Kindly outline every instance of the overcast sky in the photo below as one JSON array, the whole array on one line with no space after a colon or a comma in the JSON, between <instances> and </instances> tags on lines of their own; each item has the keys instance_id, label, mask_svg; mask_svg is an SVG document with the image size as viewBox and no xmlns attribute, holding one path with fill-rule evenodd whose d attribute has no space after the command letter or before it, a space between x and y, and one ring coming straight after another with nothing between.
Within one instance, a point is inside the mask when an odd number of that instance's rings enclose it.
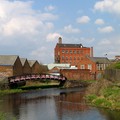
<instances>
[{"instance_id":1,"label":"overcast sky","mask_svg":"<svg viewBox=\"0 0 120 120\"><path fill-rule=\"evenodd\" d=\"M63 43L82 44L86 47L90 47L93 46L94 50L94 57L104 57L106 53L108 58L114 58L115 55L120 55L120 0L0 0L0 54L6 55L10 54L11 55L19 55L20 57L24 57L30 59L35 59L44 64L50 63L54 63L54 47L58 41L58 37L61 36L63 40Z\"/></svg>"}]
</instances>

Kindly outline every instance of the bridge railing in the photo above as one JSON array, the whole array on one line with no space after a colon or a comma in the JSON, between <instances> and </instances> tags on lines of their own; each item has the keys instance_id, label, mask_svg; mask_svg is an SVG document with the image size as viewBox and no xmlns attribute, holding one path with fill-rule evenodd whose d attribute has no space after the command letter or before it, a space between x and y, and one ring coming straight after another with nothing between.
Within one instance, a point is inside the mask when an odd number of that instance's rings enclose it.
<instances>
[{"instance_id":1,"label":"bridge railing","mask_svg":"<svg viewBox=\"0 0 120 120\"><path fill-rule=\"evenodd\" d=\"M9 83L12 83L22 81L32 80L43 79L47 79L54 80L63 81L67 80L66 77L62 76L53 75L47 74L33 74L31 75L26 75L16 76L8 77Z\"/></svg>"}]
</instances>

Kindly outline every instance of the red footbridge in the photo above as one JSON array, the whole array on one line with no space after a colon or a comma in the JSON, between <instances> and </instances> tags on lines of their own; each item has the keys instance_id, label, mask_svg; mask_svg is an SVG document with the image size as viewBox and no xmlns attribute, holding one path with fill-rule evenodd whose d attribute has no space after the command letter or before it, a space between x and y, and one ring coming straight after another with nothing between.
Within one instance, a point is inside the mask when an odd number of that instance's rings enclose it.
<instances>
[{"instance_id":1,"label":"red footbridge","mask_svg":"<svg viewBox=\"0 0 120 120\"><path fill-rule=\"evenodd\" d=\"M26 80L27 81L34 80L32 81L36 80L40 81L49 80L55 80L60 82L60 86L63 86L67 79L67 78L61 75L57 76L59 75L44 74L34 74L30 75L24 75L16 76L8 77L9 85L10 87L17 86L23 86L26 84Z\"/></svg>"}]
</instances>

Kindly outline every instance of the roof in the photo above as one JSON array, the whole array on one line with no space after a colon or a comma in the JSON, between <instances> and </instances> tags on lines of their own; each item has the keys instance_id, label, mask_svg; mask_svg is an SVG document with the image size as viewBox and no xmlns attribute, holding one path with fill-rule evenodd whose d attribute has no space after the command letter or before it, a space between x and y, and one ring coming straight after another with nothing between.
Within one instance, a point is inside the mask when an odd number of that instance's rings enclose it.
<instances>
[{"instance_id":1,"label":"roof","mask_svg":"<svg viewBox=\"0 0 120 120\"><path fill-rule=\"evenodd\" d=\"M73 47L77 48L75 47L80 48L86 48L82 46L84 45L80 44L65 44L61 43L63 44L57 43L57 46L62 47Z\"/></svg>"},{"instance_id":2,"label":"roof","mask_svg":"<svg viewBox=\"0 0 120 120\"><path fill-rule=\"evenodd\" d=\"M13 66L16 60L19 56L17 55L0 55L0 65L8 65Z\"/></svg>"},{"instance_id":3,"label":"roof","mask_svg":"<svg viewBox=\"0 0 120 120\"><path fill-rule=\"evenodd\" d=\"M106 57L90 57L88 58L94 62L99 63L110 63L110 60Z\"/></svg>"},{"instance_id":4,"label":"roof","mask_svg":"<svg viewBox=\"0 0 120 120\"><path fill-rule=\"evenodd\" d=\"M36 62L38 61L36 60L28 60L28 62L31 68L35 63Z\"/></svg>"},{"instance_id":5,"label":"roof","mask_svg":"<svg viewBox=\"0 0 120 120\"><path fill-rule=\"evenodd\" d=\"M54 64L49 64L47 65L49 70L50 70L55 67L70 67L70 64L62 64L52 63Z\"/></svg>"},{"instance_id":6,"label":"roof","mask_svg":"<svg viewBox=\"0 0 120 120\"><path fill-rule=\"evenodd\" d=\"M22 67L24 65L26 60L28 59L24 58L20 58L20 60L22 64Z\"/></svg>"}]
</instances>

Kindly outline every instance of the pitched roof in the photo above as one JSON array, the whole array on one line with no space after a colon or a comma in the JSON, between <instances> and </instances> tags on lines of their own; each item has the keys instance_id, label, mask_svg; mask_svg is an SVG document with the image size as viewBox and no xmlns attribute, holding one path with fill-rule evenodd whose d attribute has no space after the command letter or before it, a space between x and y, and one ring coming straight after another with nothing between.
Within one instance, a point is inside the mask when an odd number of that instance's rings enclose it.
<instances>
[{"instance_id":1,"label":"pitched roof","mask_svg":"<svg viewBox=\"0 0 120 120\"><path fill-rule=\"evenodd\" d=\"M24 65L26 60L28 59L24 58L20 58L20 60L22 64L22 67Z\"/></svg>"},{"instance_id":2,"label":"pitched roof","mask_svg":"<svg viewBox=\"0 0 120 120\"><path fill-rule=\"evenodd\" d=\"M90 57L88 58L94 62L99 63L110 63L110 60L106 57Z\"/></svg>"},{"instance_id":3,"label":"pitched roof","mask_svg":"<svg viewBox=\"0 0 120 120\"><path fill-rule=\"evenodd\" d=\"M71 47L75 48L73 47L77 48L75 47L79 48L83 48L83 45L81 44L65 44L61 43L63 44L57 43L57 46L62 47ZM84 46L84 48L85 48L85 47Z\"/></svg>"},{"instance_id":4,"label":"pitched roof","mask_svg":"<svg viewBox=\"0 0 120 120\"><path fill-rule=\"evenodd\" d=\"M13 66L16 60L19 56L15 55L0 55L0 65L8 65Z\"/></svg>"},{"instance_id":5,"label":"pitched roof","mask_svg":"<svg viewBox=\"0 0 120 120\"><path fill-rule=\"evenodd\" d=\"M50 70L55 67L70 67L70 64L67 63L67 64L62 63L64 64L58 63L52 63L54 64L49 64L47 65L49 70Z\"/></svg>"},{"instance_id":6,"label":"pitched roof","mask_svg":"<svg viewBox=\"0 0 120 120\"><path fill-rule=\"evenodd\" d=\"M33 66L36 61L37 63L37 60L28 60L28 62L31 68Z\"/></svg>"}]
</instances>

